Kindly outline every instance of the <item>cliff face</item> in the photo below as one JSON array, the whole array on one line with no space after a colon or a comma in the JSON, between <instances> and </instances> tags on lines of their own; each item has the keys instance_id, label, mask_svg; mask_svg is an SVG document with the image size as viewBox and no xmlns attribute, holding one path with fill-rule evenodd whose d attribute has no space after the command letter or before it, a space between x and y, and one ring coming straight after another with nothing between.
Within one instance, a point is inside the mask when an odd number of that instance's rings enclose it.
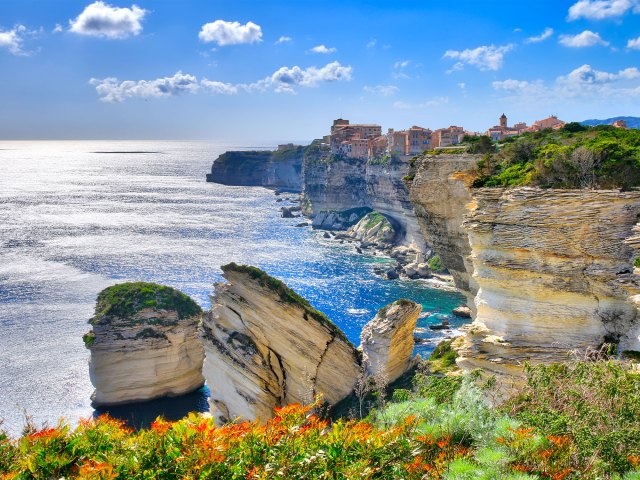
<instances>
[{"instance_id":1,"label":"cliff face","mask_svg":"<svg viewBox=\"0 0 640 480\"><path fill-rule=\"evenodd\" d=\"M413 179L410 189L410 196L421 231L426 241L439 255L444 266L452 274L457 288L467 295L469 306L473 308L473 300L477 291L477 285L471 277L473 266L469 257L471 250L467 234L462 225L467 205L472 199L470 184L473 178L472 171L481 156L465 154L450 155L427 155L419 158L412 169Z\"/></svg>"},{"instance_id":2,"label":"cliff face","mask_svg":"<svg viewBox=\"0 0 640 480\"><path fill-rule=\"evenodd\" d=\"M168 304L147 308L135 308L135 303L127 303L132 311L126 313L112 305L106 307L100 296L92 323L92 329L85 337L85 342L91 353L89 368L91 381L96 389L92 398L95 406L103 406L150 400L158 397L182 395L202 387L204 380L201 371L204 358L204 350L198 337L197 328L200 319L199 306L185 303L178 307ZM153 303L149 296L138 296L140 306L146 302ZM133 297L124 297L123 305ZM123 286L119 285L105 291ZM151 284L132 284L137 285L155 285ZM169 287L160 287L172 291Z\"/></svg>"},{"instance_id":3,"label":"cliff face","mask_svg":"<svg viewBox=\"0 0 640 480\"><path fill-rule=\"evenodd\" d=\"M207 175L207 181L228 185L247 186L261 186L269 188L280 188L299 192L302 188L302 167L304 147L294 147L289 149L274 151L229 151L219 156L213 163L211 173Z\"/></svg>"},{"instance_id":4,"label":"cliff face","mask_svg":"<svg viewBox=\"0 0 640 480\"><path fill-rule=\"evenodd\" d=\"M359 355L341 331L309 306L295 300L295 295L287 287L258 270L232 265L223 268L228 284L217 284L215 288L214 307L203 325L206 358L203 371L211 390L210 405L217 420L221 423L238 417L264 420L272 417L273 408L291 403L311 402L316 394L322 394L326 402L333 404L351 394L359 372Z\"/></svg>"},{"instance_id":5,"label":"cliff face","mask_svg":"<svg viewBox=\"0 0 640 480\"><path fill-rule=\"evenodd\" d=\"M640 292L637 285L639 276L633 275L634 250L624 242L630 237L640 214L640 192L573 190L545 190L530 188L509 189L480 189L475 191L464 226L469 236L474 279L479 287L475 300L477 314L474 323L464 341L460 363L467 368L482 367L500 371L525 360L549 362L566 360L568 351L595 348L606 342L619 342L619 350L640 350L637 309L631 297Z\"/></svg>"},{"instance_id":6,"label":"cliff face","mask_svg":"<svg viewBox=\"0 0 640 480\"><path fill-rule=\"evenodd\" d=\"M308 156L305 160L303 168L303 198L304 213L310 216L320 218L332 211L342 211L358 207L366 207L384 214L391 220L406 245L412 245L421 250L425 250L425 244L409 199L409 193L403 181L409 170L409 160L389 159L383 162L374 160L370 161L343 157L328 157Z\"/></svg>"}]
</instances>

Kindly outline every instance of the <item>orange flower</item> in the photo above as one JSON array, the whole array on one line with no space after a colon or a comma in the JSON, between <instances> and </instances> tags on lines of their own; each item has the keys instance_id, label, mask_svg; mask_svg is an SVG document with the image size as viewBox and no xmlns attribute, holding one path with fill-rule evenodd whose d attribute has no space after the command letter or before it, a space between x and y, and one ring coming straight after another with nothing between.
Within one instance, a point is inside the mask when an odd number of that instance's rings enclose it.
<instances>
[{"instance_id":1,"label":"orange flower","mask_svg":"<svg viewBox=\"0 0 640 480\"><path fill-rule=\"evenodd\" d=\"M572 469L566 468L568 469L564 469L562 472L552 475L551 474L551 479L554 480L563 480L568 474L572 472Z\"/></svg>"},{"instance_id":2,"label":"orange flower","mask_svg":"<svg viewBox=\"0 0 640 480\"><path fill-rule=\"evenodd\" d=\"M90 479L94 478L97 479L113 478L117 477L117 474L114 474L112 466L105 462L98 462L90 460L80 466L79 473L79 478Z\"/></svg>"},{"instance_id":3,"label":"orange flower","mask_svg":"<svg viewBox=\"0 0 640 480\"><path fill-rule=\"evenodd\" d=\"M635 468L639 466L640 464L640 456L633 455L629 455L627 458L631 465Z\"/></svg>"},{"instance_id":4,"label":"orange flower","mask_svg":"<svg viewBox=\"0 0 640 480\"><path fill-rule=\"evenodd\" d=\"M164 434L168 431L172 424L159 418L151 424L151 429L156 432L160 434Z\"/></svg>"}]
</instances>

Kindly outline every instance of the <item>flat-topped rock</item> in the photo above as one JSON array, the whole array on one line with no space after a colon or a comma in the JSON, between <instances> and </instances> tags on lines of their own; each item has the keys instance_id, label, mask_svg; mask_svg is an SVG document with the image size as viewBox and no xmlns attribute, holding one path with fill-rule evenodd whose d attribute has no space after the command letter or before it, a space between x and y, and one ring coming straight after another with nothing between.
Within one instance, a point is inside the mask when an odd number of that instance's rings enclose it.
<instances>
[{"instance_id":1,"label":"flat-topped rock","mask_svg":"<svg viewBox=\"0 0 640 480\"><path fill-rule=\"evenodd\" d=\"M172 288L150 283L136 282L115 285L104 289L98 296L94 316L90 321L92 328L84 337L85 344L91 353L90 364L90 379L95 388L92 398L94 406L104 406L151 400L158 397L182 395L202 387L204 380L201 371L204 353L197 331L202 312L201 308L187 296Z\"/></svg>"}]
</instances>

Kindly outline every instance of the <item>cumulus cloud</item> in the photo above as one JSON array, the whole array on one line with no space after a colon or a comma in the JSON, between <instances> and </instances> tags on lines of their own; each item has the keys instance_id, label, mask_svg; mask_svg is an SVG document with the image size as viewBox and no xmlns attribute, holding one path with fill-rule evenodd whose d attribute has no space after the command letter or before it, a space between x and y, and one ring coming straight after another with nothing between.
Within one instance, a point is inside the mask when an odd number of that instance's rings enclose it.
<instances>
[{"instance_id":1,"label":"cumulus cloud","mask_svg":"<svg viewBox=\"0 0 640 480\"><path fill-rule=\"evenodd\" d=\"M290 42L292 41L292 38L288 36L280 36L276 42L275 41L275 45L277 45Z\"/></svg>"},{"instance_id":2,"label":"cumulus cloud","mask_svg":"<svg viewBox=\"0 0 640 480\"><path fill-rule=\"evenodd\" d=\"M395 86L391 85L377 85L373 86L364 86L363 89L366 92L378 95L385 96L392 96L396 94L399 90L399 88Z\"/></svg>"},{"instance_id":3,"label":"cumulus cloud","mask_svg":"<svg viewBox=\"0 0 640 480\"><path fill-rule=\"evenodd\" d=\"M147 11L133 4L130 8L120 8L109 5L101 1L96 1L85 8L84 11L73 20L69 20L70 31L77 34L107 38L112 39L120 39L137 35L141 32L143 28L141 23Z\"/></svg>"},{"instance_id":4,"label":"cumulus cloud","mask_svg":"<svg viewBox=\"0 0 640 480\"><path fill-rule=\"evenodd\" d=\"M638 37L634 39L629 39L627 43L627 48L632 49L640 49L640 37Z\"/></svg>"},{"instance_id":5,"label":"cumulus cloud","mask_svg":"<svg viewBox=\"0 0 640 480\"><path fill-rule=\"evenodd\" d=\"M325 82L351 81L352 67L342 65L338 62L333 62L321 67L311 67L304 69L297 66L280 68L270 76L256 82L247 84L242 83L234 84L211 80L204 78L200 80L195 76L178 71L175 75L158 79L134 81L130 80L120 81L116 78L112 77L101 79L92 78L89 83L94 86L101 100L110 103L120 102L132 98L151 99L176 96L182 94L204 93L222 95L233 95L243 92L258 92L270 90L277 92L295 93L296 87L313 87Z\"/></svg>"},{"instance_id":6,"label":"cumulus cloud","mask_svg":"<svg viewBox=\"0 0 640 480\"><path fill-rule=\"evenodd\" d=\"M444 58L451 58L459 61L454 65L453 70L459 70L466 64L474 66L480 70L484 71L491 70L498 70L502 67L504 60L504 55L514 49L514 44L510 44L502 46L489 45L487 46L482 46L472 49L466 49L461 51L453 50L445 51Z\"/></svg>"},{"instance_id":7,"label":"cumulus cloud","mask_svg":"<svg viewBox=\"0 0 640 480\"><path fill-rule=\"evenodd\" d=\"M183 73L179 71L171 77L166 77L153 80L146 80L134 81L128 80L120 82L117 78L111 77L103 79L92 78L89 83L95 86L96 90L102 101L109 102L121 102L129 98L141 98L146 99L168 97L186 93L196 93L199 88L199 83L195 76Z\"/></svg>"},{"instance_id":8,"label":"cumulus cloud","mask_svg":"<svg viewBox=\"0 0 640 480\"><path fill-rule=\"evenodd\" d=\"M328 54L336 51L336 48L331 48L327 47L323 44L321 44L314 47L309 50L312 53Z\"/></svg>"},{"instance_id":9,"label":"cumulus cloud","mask_svg":"<svg viewBox=\"0 0 640 480\"><path fill-rule=\"evenodd\" d=\"M586 30L576 35L560 35L559 40L560 43L565 46L575 48L581 48L595 46L597 45L608 46L610 43L602 39L599 34L588 30Z\"/></svg>"},{"instance_id":10,"label":"cumulus cloud","mask_svg":"<svg viewBox=\"0 0 640 480\"><path fill-rule=\"evenodd\" d=\"M53 27L52 33L57 34L57 33L61 33L65 30L64 29L62 25L57 23L54 28Z\"/></svg>"},{"instance_id":11,"label":"cumulus cloud","mask_svg":"<svg viewBox=\"0 0 640 480\"><path fill-rule=\"evenodd\" d=\"M614 97L619 99L640 96L640 70L634 66L614 72L608 72L595 69L586 63L563 76L558 76L553 84L547 85L541 80L532 81L509 79L501 81L496 81L492 84L494 89L515 97L528 97L537 102L546 102L556 104L569 98L610 98Z\"/></svg>"},{"instance_id":12,"label":"cumulus cloud","mask_svg":"<svg viewBox=\"0 0 640 480\"><path fill-rule=\"evenodd\" d=\"M590 20L600 20L619 17L630 11L634 13L640 13L640 0L580 0L570 7L568 14L568 20L572 21L582 18Z\"/></svg>"},{"instance_id":13,"label":"cumulus cloud","mask_svg":"<svg viewBox=\"0 0 640 480\"><path fill-rule=\"evenodd\" d=\"M213 22L204 24L201 29L198 36L200 40L206 43L213 42L220 46L234 45L239 44L250 44L262 41L262 31L260 26L250 21L243 25L238 22L229 22L221 20L217 20Z\"/></svg>"},{"instance_id":14,"label":"cumulus cloud","mask_svg":"<svg viewBox=\"0 0 640 480\"><path fill-rule=\"evenodd\" d=\"M397 109L405 110L416 109L422 109L434 107L443 105L449 103L449 98L445 96L437 97L427 100L423 102L414 103L410 103L401 101L394 102L393 107Z\"/></svg>"},{"instance_id":15,"label":"cumulus cloud","mask_svg":"<svg viewBox=\"0 0 640 480\"><path fill-rule=\"evenodd\" d=\"M38 32L29 30L23 25L17 25L10 30L4 31L0 31L0 47L8 50L12 55L25 56L29 55L29 52L25 51L23 47L24 40L28 36L33 35Z\"/></svg>"},{"instance_id":16,"label":"cumulus cloud","mask_svg":"<svg viewBox=\"0 0 640 480\"><path fill-rule=\"evenodd\" d=\"M554 31L552 28L547 28L539 35L530 37L525 40L525 43L538 43L543 41L547 39L553 35Z\"/></svg>"}]
</instances>

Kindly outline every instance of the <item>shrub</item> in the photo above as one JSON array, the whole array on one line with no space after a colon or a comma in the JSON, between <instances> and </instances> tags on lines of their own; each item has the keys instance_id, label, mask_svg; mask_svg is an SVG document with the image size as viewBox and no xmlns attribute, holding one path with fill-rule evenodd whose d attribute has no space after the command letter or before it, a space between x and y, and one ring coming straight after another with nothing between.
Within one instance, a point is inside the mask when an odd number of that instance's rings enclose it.
<instances>
[{"instance_id":1,"label":"shrub","mask_svg":"<svg viewBox=\"0 0 640 480\"><path fill-rule=\"evenodd\" d=\"M436 254L428 260L427 264L432 271L439 273L446 271L442 263L440 256Z\"/></svg>"}]
</instances>

